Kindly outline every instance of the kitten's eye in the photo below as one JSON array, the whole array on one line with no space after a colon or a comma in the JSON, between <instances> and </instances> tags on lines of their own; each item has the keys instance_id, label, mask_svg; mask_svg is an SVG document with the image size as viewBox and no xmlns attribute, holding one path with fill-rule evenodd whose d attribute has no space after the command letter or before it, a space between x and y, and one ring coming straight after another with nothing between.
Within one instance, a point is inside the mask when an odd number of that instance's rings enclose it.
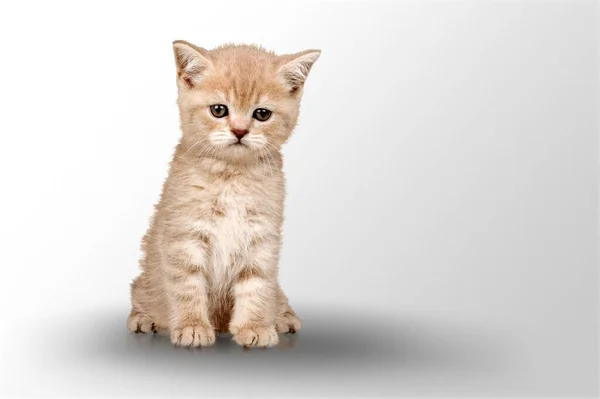
<instances>
[{"instance_id":1,"label":"kitten's eye","mask_svg":"<svg viewBox=\"0 0 600 399\"><path fill-rule=\"evenodd\" d=\"M210 106L210 110L213 116L217 118L222 118L228 115L228 107L222 104L215 104L217 105L212 105Z\"/></svg>"},{"instance_id":2,"label":"kitten's eye","mask_svg":"<svg viewBox=\"0 0 600 399\"><path fill-rule=\"evenodd\" d=\"M269 110L264 108L259 108L255 110L253 114L253 118L257 119L259 121L263 122L267 120L271 117L272 113L273 112Z\"/></svg>"}]
</instances>

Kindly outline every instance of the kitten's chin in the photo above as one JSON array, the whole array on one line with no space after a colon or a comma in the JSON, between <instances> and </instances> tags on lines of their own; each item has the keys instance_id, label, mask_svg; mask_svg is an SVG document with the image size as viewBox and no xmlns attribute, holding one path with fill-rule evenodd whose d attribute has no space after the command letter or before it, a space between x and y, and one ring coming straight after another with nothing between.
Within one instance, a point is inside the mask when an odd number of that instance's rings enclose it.
<instances>
[{"instance_id":1,"label":"kitten's chin","mask_svg":"<svg viewBox=\"0 0 600 399\"><path fill-rule=\"evenodd\" d=\"M239 163L252 163L258 161L257 151L246 144L240 143L235 143L222 148L218 151L218 155L222 160L227 161Z\"/></svg>"}]
</instances>

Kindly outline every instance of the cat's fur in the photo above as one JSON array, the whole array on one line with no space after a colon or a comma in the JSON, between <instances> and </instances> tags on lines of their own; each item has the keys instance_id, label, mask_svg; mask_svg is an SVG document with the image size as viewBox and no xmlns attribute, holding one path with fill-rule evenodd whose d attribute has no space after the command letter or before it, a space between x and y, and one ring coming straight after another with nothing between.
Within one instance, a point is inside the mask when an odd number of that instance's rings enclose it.
<instances>
[{"instance_id":1,"label":"cat's fur","mask_svg":"<svg viewBox=\"0 0 600 399\"><path fill-rule=\"evenodd\" d=\"M216 332L232 332L234 341L244 346L275 346L278 342L277 332L294 332L302 326L278 283L278 270L285 189L281 150L296 124L305 79L321 51L309 50L294 54L278 56L257 46L227 45L209 51L182 41L173 42L177 71L178 103L183 134L177 147L153 218L142 244L141 274L131 285L132 310L128 320L128 329L133 332L165 332L175 345L196 347L214 344ZM263 123L251 117L256 107L272 110L272 117ZM230 111L227 117L215 118L208 107L215 104L225 104ZM238 141L230 129L246 129L250 132L241 139L245 146L232 145Z\"/></svg>"}]
</instances>

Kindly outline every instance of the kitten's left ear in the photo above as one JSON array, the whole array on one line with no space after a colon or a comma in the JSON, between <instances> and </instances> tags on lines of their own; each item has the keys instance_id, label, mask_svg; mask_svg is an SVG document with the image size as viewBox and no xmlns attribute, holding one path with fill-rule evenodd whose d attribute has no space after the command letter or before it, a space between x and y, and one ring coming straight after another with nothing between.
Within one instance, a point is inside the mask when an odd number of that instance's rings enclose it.
<instances>
[{"instance_id":1,"label":"kitten's left ear","mask_svg":"<svg viewBox=\"0 0 600 399\"><path fill-rule=\"evenodd\" d=\"M279 68L278 72L282 75L286 82L290 87L290 91L293 95L304 84L309 73L313 65L317 60L321 54L321 50L306 50L299 53L288 55L284 55L280 57L282 59L283 65Z\"/></svg>"},{"instance_id":2,"label":"kitten's left ear","mask_svg":"<svg viewBox=\"0 0 600 399\"><path fill-rule=\"evenodd\" d=\"M193 88L196 84L200 82L210 66L212 65L208 55L208 51L192 44L181 40L178 40L173 43L173 47L176 63L178 80L184 83L189 88Z\"/></svg>"}]
</instances>

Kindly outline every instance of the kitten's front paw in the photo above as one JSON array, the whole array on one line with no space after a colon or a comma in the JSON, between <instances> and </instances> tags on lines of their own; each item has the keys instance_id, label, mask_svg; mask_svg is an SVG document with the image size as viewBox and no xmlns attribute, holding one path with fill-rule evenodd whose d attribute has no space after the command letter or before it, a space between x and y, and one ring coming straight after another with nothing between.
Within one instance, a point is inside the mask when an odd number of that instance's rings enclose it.
<instances>
[{"instance_id":1,"label":"kitten's front paw","mask_svg":"<svg viewBox=\"0 0 600 399\"><path fill-rule=\"evenodd\" d=\"M271 347L276 346L280 341L274 326L265 327L257 326L252 326L239 329L233 333L233 340L240 345L248 348L253 347Z\"/></svg>"},{"instance_id":2,"label":"kitten's front paw","mask_svg":"<svg viewBox=\"0 0 600 399\"><path fill-rule=\"evenodd\" d=\"M201 347L210 346L215 343L215 333L214 329L198 325L194 326L188 326L172 330L170 335L171 341L175 346L192 347Z\"/></svg>"},{"instance_id":3,"label":"kitten's front paw","mask_svg":"<svg viewBox=\"0 0 600 399\"><path fill-rule=\"evenodd\" d=\"M302 324L299 318L293 315L286 313L276 319L276 326L277 332L284 333L295 333L300 330Z\"/></svg>"}]
</instances>

